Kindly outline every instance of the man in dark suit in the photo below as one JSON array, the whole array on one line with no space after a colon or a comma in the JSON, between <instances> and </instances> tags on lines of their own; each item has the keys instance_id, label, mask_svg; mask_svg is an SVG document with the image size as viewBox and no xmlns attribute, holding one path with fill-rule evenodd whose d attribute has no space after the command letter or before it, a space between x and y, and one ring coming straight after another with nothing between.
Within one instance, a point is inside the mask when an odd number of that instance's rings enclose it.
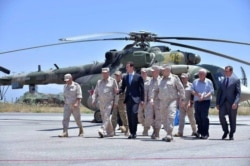
<instances>
[{"instance_id":1,"label":"man in dark suit","mask_svg":"<svg viewBox=\"0 0 250 166\"><path fill-rule=\"evenodd\" d=\"M124 102L126 105L127 114L128 116L129 128L131 135L127 138L131 139L135 139L136 137L137 128L138 120L138 110L139 104L144 105L144 84L143 79L139 74L135 73L134 68L134 63L130 61L126 64L127 75L124 76L122 81L122 85L119 93L123 93L125 90L126 89L125 99Z\"/></svg>"},{"instance_id":2,"label":"man in dark suit","mask_svg":"<svg viewBox=\"0 0 250 166\"><path fill-rule=\"evenodd\" d=\"M224 140L227 136L229 133L229 139L232 140L234 139L234 134L236 130L236 120L238 105L240 100L241 90L240 81L237 77L233 75L233 67L231 66L226 66L224 71L225 73L225 79L221 81L217 94L216 102L216 106L219 111L219 117L222 128L224 132L222 139ZM225 117L227 115L229 116L230 130L230 134L228 128L228 124Z\"/></svg>"}]
</instances>

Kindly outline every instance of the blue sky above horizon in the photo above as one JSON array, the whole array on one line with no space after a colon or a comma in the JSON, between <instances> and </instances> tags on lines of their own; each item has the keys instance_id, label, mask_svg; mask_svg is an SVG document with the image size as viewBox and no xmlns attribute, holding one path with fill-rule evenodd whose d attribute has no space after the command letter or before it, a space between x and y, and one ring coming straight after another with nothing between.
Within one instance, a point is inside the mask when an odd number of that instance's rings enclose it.
<instances>
[{"instance_id":1,"label":"blue sky above horizon","mask_svg":"<svg viewBox=\"0 0 250 166\"><path fill-rule=\"evenodd\" d=\"M177 0L173 1L159 0L151 1L133 0L122 1L108 0L104 1L94 0L39 0L35 1L31 0L16 1L2 0L0 3L0 52L15 49L33 46L53 43L57 43L59 38L106 32L127 32L144 30L156 33L159 36L179 36L196 37L213 38L246 42L250 43L250 1L246 0L213 0L207 1L191 0L187 1ZM121 50L125 45L131 43L126 41L107 41L105 42L94 42L65 45L37 49L18 52L0 55L0 65L11 70L12 74L31 72L37 70L37 66L41 64L42 70L48 70L55 67L52 65L55 63L60 67L64 67L82 65L92 63L95 61L103 62L105 52L111 49ZM239 45L209 42L187 41L173 41L178 42L208 49L241 59L250 62L250 47ZM212 64L220 66L233 65L236 75L241 77L240 66L244 68L247 75L250 73L250 67L246 65L209 54L184 48L165 45L174 50L179 50L192 52L201 55L201 64ZM38 86L38 91L44 93L53 92L58 93L63 90L61 86L54 85ZM27 86L21 90L13 90L9 89L6 95L8 100L16 98L28 90ZM151 45L159 45L159 43L151 43ZM5 76L1 72L0 77Z\"/></svg>"}]
</instances>

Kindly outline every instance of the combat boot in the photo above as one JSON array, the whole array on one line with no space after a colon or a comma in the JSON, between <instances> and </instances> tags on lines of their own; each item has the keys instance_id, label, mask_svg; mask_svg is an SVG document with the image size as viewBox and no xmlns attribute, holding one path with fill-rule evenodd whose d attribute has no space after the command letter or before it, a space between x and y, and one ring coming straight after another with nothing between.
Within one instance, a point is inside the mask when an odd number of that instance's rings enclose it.
<instances>
[{"instance_id":1,"label":"combat boot","mask_svg":"<svg viewBox=\"0 0 250 166\"><path fill-rule=\"evenodd\" d=\"M80 127L79 130L79 135L77 136L81 137L84 137L84 134L83 127Z\"/></svg>"},{"instance_id":2,"label":"combat boot","mask_svg":"<svg viewBox=\"0 0 250 166\"><path fill-rule=\"evenodd\" d=\"M178 132L179 133L174 134L174 137L183 137L183 134Z\"/></svg>"},{"instance_id":3,"label":"combat boot","mask_svg":"<svg viewBox=\"0 0 250 166\"><path fill-rule=\"evenodd\" d=\"M142 135L144 136L148 136L148 133L149 127L144 127L144 129Z\"/></svg>"},{"instance_id":4,"label":"combat boot","mask_svg":"<svg viewBox=\"0 0 250 166\"><path fill-rule=\"evenodd\" d=\"M153 139L160 140L160 128L156 128L155 131L155 138Z\"/></svg>"},{"instance_id":5,"label":"combat boot","mask_svg":"<svg viewBox=\"0 0 250 166\"><path fill-rule=\"evenodd\" d=\"M124 126L120 126L121 133L125 133L126 132L126 128Z\"/></svg>"},{"instance_id":6,"label":"combat boot","mask_svg":"<svg viewBox=\"0 0 250 166\"><path fill-rule=\"evenodd\" d=\"M129 136L130 135L128 126L125 126L126 129L124 134L125 136Z\"/></svg>"},{"instance_id":7,"label":"combat boot","mask_svg":"<svg viewBox=\"0 0 250 166\"><path fill-rule=\"evenodd\" d=\"M60 137L68 137L68 133L67 129L65 129L62 131L64 132L57 136Z\"/></svg>"},{"instance_id":8,"label":"combat boot","mask_svg":"<svg viewBox=\"0 0 250 166\"><path fill-rule=\"evenodd\" d=\"M155 135L156 133L155 132L156 130L154 126L153 128L153 132L151 136L151 139L155 139Z\"/></svg>"},{"instance_id":9,"label":"combat boot","mask_svg":"<svg viewBox=\"0 0 250 166\"><path fill-rule=\"evenodd\" d=\"M162 139L163 141L170 142L174 139L173 138L171 135L168 135Z\"/></svg>"}]
</instances>

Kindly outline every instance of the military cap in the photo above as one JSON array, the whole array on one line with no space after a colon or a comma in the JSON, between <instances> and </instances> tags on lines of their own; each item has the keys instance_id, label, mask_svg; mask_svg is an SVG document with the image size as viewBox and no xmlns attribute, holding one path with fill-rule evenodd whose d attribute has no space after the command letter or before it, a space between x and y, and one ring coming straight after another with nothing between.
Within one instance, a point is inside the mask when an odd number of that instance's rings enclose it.
<instances>
[{"instance_id":1,"label":"military cap","mask_svg":"<svg viewBox=\"0 0 250 166\"><path fill-rule=\"evenodd\" d=\"M121 71L117 71L113 74L116 75L121 75L123 73Z\"/></svg>"},{"instance_id":2,"label":"military cap","mask_svg":"<svg viewBox=\"0 0 250 166\"><path fill-rule=\"evenodd\" d=\"M160 67L156 65L155 65L151 67L151 71L160 70Z\"/></svg>"},{"instance_id":3,"label":"military cap","mask_svg":"<svg viewBox=\"0 0 250 166\"><path fill-rule=\"evenodd\" d=\"M147 72L147 69L145 68L141 68L141 72Z\"/></svg>"},{"instance_id":4,"label":"military cap","mask_svg":"<svg viewBox=\"0 0 250 166\"><path fill-rule=\"evenodd\" d=\"M109 72L109 68L102 68L102 72Z\"/></svg>"},{"instance_id":5,"label":"military cap","mask_svg":"<svg viewBox=\"0 0 250 166\"><path fill-rule=\"evenodd\" d=\"M182 73L181 76L181 78L188 78L188 73Z\"/></svg>"},{"instance_id":6,"label":"military cap","mask_svg":"<svg viewBox=\"0 0 250 166\"><path fill-rule=\"evenodd\" d=\"M170 69L171 69L171 66L167 64L163 64L165 65L161 66L161 70Z\"/></svg>"},{"instance_id":7,"label":"military cap","mask_svg":"<svg viewBox=\"0 0 250 166\"><path fill-rule=\"evenodd\" d=\"M68 73L69 74L65 74L64 77L64 81L70 81L68 80L72 79L72 75Z\"/></svg>"}]
</instances>

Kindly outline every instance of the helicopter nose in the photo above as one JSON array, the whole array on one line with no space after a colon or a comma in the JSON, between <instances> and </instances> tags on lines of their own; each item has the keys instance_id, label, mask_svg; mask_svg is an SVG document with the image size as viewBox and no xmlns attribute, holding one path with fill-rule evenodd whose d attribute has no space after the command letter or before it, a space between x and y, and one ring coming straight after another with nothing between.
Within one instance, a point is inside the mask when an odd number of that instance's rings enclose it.
<instances>
[{"instance_id":1,"label":"helicopter nose","mask_svg":"<svg viewBox=\"0 0 250 166\"><path fill-rule=\"evenodd\" d=\"M250 89L247 87L243 85L241 85L241 99L239 100L243 101L250 100Z\"/></svg>"}]
</instances>

